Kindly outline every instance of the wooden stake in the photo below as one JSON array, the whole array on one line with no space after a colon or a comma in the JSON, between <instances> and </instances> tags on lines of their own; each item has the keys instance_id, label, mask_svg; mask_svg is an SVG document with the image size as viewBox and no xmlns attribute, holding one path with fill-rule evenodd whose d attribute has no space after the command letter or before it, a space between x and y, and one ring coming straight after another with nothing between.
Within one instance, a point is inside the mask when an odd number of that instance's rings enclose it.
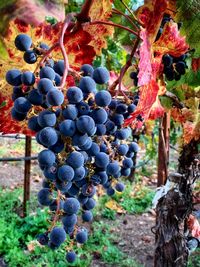
<instances>
[{"instance_id":1,"label":"wooden stake","mask_svg":"<svg viewBox=\"0 0 200 267\"><path fill-rule=\"evenodd\" d=\"M24 172L24 191L23 208L23 217L26 217L27 213L27 201L31 200L30 199L30 178L31 164L31 160L26 160L24 166L25 167ZM25 157L31 157L31 138L30 136L26 136L25 147Z\"/></svg>"},{"instance_id":2,"label":"wooden stake","mask_svg":"<svg viewBox=\"0 0 200 267\"><path fill-rule=\"evenodd\" d=\"M160 118L159 135L158 154L158 172L157 185L158 187L165 184L168 174L169 152L169 145L170 125L170 113L168 112L166 113L165 113L163 118L161 120Z\"/></svg>"}]
</instances>

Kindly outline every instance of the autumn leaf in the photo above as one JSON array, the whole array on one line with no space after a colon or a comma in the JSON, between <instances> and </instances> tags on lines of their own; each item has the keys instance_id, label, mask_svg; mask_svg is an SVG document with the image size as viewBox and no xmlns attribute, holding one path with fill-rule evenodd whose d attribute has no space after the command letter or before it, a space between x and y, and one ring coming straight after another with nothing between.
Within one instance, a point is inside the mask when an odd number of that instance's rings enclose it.
<instances>
[{"instance_id":1,"label":"autumn leaf","mask_svg":"<svg viewBox=\"0 0 200 267\"><path fill-rule=\"evenodd\" d=\"M126 213L126 211L114 200L108 200L110 201L106 202L105 207L109 208L110 209L115 211L120 214Z\"/></svg>"},{"instance_id":2,"label":"autumn leaf","mask_svg":"<svg viewBox=\"0 0 200 267\"><path fill-rule=\"evenodd\" d=\"M143 29L142 29L140 33L140 37L142 40L143 41L140 47L139 54L140 52L140 59L138 67L139 67L138 80L138 86L142 86L146 84L148 84L151 79L152 70L151 61L151 45L149 41L147 31Z\"/></svg>"},{"instance_id":3,"label":"autumn leaf","mask_svg":"<svg viewBox=\"0 0 200 267\"><path fill-rule=\"evenodd\" d=\"M92 39L90 43L90 45L94 48L97 55L100 55L101 53L102 48L106 49L107 47L107 42L106 37L112 37L114 32L114 27L105 25L93 25L87 24L83 26L84 31L88 32L92 37ZM89 16L92 22L93 21L97 20L104 21L105 21L109 19L112 13L112 1L108 0L104 0L100 1L98 0L94 0L90 9Z\"/></svg>"}]
</instances>

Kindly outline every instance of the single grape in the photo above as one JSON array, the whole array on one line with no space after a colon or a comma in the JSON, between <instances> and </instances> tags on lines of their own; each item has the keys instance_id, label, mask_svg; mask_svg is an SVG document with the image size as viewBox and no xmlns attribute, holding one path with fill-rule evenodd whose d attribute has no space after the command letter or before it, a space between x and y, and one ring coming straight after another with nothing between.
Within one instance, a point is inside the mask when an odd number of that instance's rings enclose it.
<instances>
[{"instance_id":1,"label":"single grape","mask_svg":"<svg viewBox=\"0 0 200 267\"><path fill-rule=\"evenodd\" d=\"M95 123L100 124L102 124L106 122L108 118L108 114L107 113L104 109L100 108L97 108L93 110L91 114L91 117L94 119Z\"/></svg>"},{"instance_id":2,"label":"single grape","mask_svg":"<svg viewBox=\"0 0 200 267\"><path fill-rule=\"evenodd\" d=\"M12 69L12 70L7 71L6 76L6 80L10 85L14 86L18 86L22 84L21 79L21 75L22 75L20 71L16 69Z\"/></svg>"},{"instance_id":3,"label":"single grape","mask_svg":"<svg viewBox=\"0 0 200 267\"><path fill-rule=\"evenodd\" d=\"M37 132L41 130L42 129L40 125L38 123L37 116L35 116L31 117L28 121L28 128L33 131Z\"/></svg>"},{"instance_id":4,"label":"single grape","mask_svg":"<svg viewBox=\"0 0 200 267\"><path fill-rule=\"evenodd\" d=\"M22 83L27 86L30 86L34 84L35 82L35 77L33 73L29 71L25 71L27 72L22 73L21 78Z\"/></svg>"},{"instance_id":5,"label":"single grape","mask_svg":"<svg viewBox=\"0 0 200 267\"><path fill-rule=\"evenodd\" d=\"M99 67L95 69L93 73L93 79L94 79L96 83L100 84L104 84L108 82L110 78L110 75L108 70L104 67Z\"/></svg>"},{"instance_id":6,"label":"single grape","mask_svg":"<svg viewBox=\"0 0 200 267\"><path fill-rule=\"evenodd\" d=\"M102 152L99 152L95 157L95 163L97 167L102 168L106 168L109 163L109 157L106 153Z\"/></svg>"},{"instance_id":7,"label":"single grape","mask_svg":"<svg viewBox=\"0 0 200 267\"><path fill-rule=\"evenodd\" d=\"M130 114L134 112L136 108L136 105L132 104L131 103L128 107L128 113Z\"/></svg>"},{"instance_id":8,"label":"single grape","mask_svg":"<svg viewBox=\"0 0 200 267\"><path fill-rule=\"evenodd\" d=\"M96 84L94 80L90 77L88 76L84 76L86 77L81 78L79 85L79 86L82 91L83 92L88 94L91 93L95 93L96 91Z\"/></svg>"},{"instance_id":9,"label":"single grape","mask_svg":"<svg viewBox=\"0 0 200 267\"><path fill-rule=\"evenodd\" d=\"M88 198L87 202L84 204L84 209L89 210L93 209L96 205L96 201L92 198Z\"/></svg>"},{"instance_id":10,"label":"single grape","mask_svg":"<svg viewBox=\"0 0 200 267\"><path fill-rule=\"evenodd\" d=\"M92 66L89 64L86 64L82 65L82 66L80 70L84 73L81 75L86 76L92 76L94 70Z\"/></svg>"},{"instance_id":11,"label":"single grape","mask_svg":"<svg viewBox=\"0 0 200 267\"><path fill-rule=\"evenodd\" d=\"M131 158L124 158L123 162L122 163L124 168L132 168L133 166L133 162Z\"/></svg>"},{"instance_id":12,"label":"single grape","mask_svg":"<svg viewBox=\"0 0 200 267\"><path fill-rule=\"evenodd\" d=\"M115 187L116 191L121 192L123 192L125 188L124 184L122 183L117 183Z\"/></svg>"},{"instance_id":13,"label":"single grape","mask_svg":"<svg viewBox=\"0 0 200 267\"><path fill-rule=\"evenodd\" d=\"M64 165L58 168L58 177L61 181L66 182L70 181L74 178L74 174L75 174L73 169L72 167L67 165Z\"/></svg>"},{"instance_id":14,"label":"single grape","mask_svg":"<svg viewBox=\"0 0 200 267\"><path fill-rule=\"evenodd\" d=\"M41 205L45 206L49 206L52 202L53 198L51 191L48 188L45 188L41 189L38 193L38 201Z\"/></svg>"},{"instance_id":15,"label":"single grape","mask_svg":"<svg viewBox=\"0 0 200 267\"><path fill-rule=\"evenodd\" d=\"M78 187L74 184L73 183L71 187L68 191L67 194L72 197L76 197L79 193L80 189L79 191L79 187Z\"/></svg>"},{"instance_id":16,"label":"single grape","mask_svg":"<svg viewBox=\"0 0 200 267\"><path fill-rule=\"evenodd\" d=\"M55 85L58 86L61 84L61 76L59 74L55 73L55 77L54 82L55 80Z\"/></svg>"},{"instance_id":17,"label":"single grape","mask_svg":"<svg viewBox=\"0 0 200 267\"><path fill-rule=\"evenodd\" d=\"M17 121L23 121L26 117L27 114L25 113L21 113L15 110L15 108L12 108L11 111L11 115L12 119L16 120Z\"/></svg>"},{"instance_id":18,"label":"single grape","mask_svg":"<svg viewBox=\"0 0 200 267\"><path fill-rule=\"evenodd\" d=\"M78 231L76 235L76 241L81 244L85 243L87 241L88 237L87 230L84 228L83 228L79 230Z\"/></svg>"},{"instance_id":19,"label":"single grape","mask_svg":"<svg viewBox=\"0 0 200 267\"><path fill-rule=\"evenodd\" d=\"M54 227L50 234L50 240L55 246L59 246L65 241L66 237L66 233L64 229L60 227Z\"/></svg>"},{"instance_id":20,"label":"single grape","mask_svg":"<svg viewBox=\"0 0 200 267\"><path fill-rule=\"evenodd\" d=\"M106 192L108 196L113 196L115 194L115 190L111 187L107 188Z\"/></svg>"},{"instance_id":21,"label":"single grape","mask_svg":"<svg viewBox=\"0 0 200 267\"><path fill-rule=\"evenodd\" d=\"M173 63L173 59L170 55L166 54L162 57L162 60L163 64L167 67L171 67L172 63Z\"/></svg>"},{"instance_id":22,"label":"single grape","mask_svg":"<svg viewBox=\"0 0 200 267\"><path fill-rule=\"evenodd\" d=\"M88 136L89 135L85 134L76 133L72 138L72 142L73 146L78 146L80 147L85 145L88 141Z\"/></svg>"},{"instance_id":23,"label":"single grape","mask_svg":"<svg viewBox=\"0 0 200 267\"><path fill-rule=\"evenodd\" d=\"M82 150L86 150L90 149L92 145L92 141L91 137L88 137L86 143L85 144L81 146L79 144L79 148Z\"/></svg>"},{"instance_id":24,"label":"single grape","mask_svg":"<svg viewBox=\"0 0 200 267\"><path fill-rule=\"evenodd\" d=\"M110 162L107 166L106 171L108 175L114 175L119 172L121 168L120 167L118 162L116 161L112 162Z\"/></svg>"},{"instance_id":25,"label":"single grape","mask_svg":"<svg viewBox=\"0 0 200 267\"><path fill-rule=\"evenodd\" d=\"M129 146L126 144L122 144L118 147L117 151L118 150L119 155L124 155L122 156L126 155L129 149Z\"/></svg>"},{"instance_id":26,"label":"single grape","mask_svg":"<svg viewBox=\"0 0 200 267\"><path fill-rule=\"evenodd\" d=\"M70 153L67 159L67 163L72 167L74 168L78 168L82 166L83 166L84 162L84 158L82 154L80 152L74 151L71 153Z\"/></svg>"},{"instance_id":27,"label":"single grape","mask_svg":"<svg viewBox=\"0 0 200 267\"><path fill-rule=\"evenodd\" d=\"M25 51L29 50L32 44L32 40L28 35L24 34L20 34L16 36L15 41L15 45L17 49L21 51Z\"/></svg>"},{"instance_id":28,"label":"single grape","mask_svg":"<svg viewBox=\"0 0 200 267\"><path fill-rule=\"evenodd\" d=\"M64 203L63 209L66 214L70 215L78 213L79 209L80 209L80 205L78 200L75 198L67 198L67 199Z\"/></svg>"},{"instance_id":29,"label":"single grape","mask_svg":"<svg viewBox=\"0 0 200 267\"><path fill-rule=\"evenodd\" d=\"M111 119L115 124L117 126L121 126L124 122L124 118L122 114L115 113L111 118Z\"/></svg>"},{"instance_id":30,"label":"single grape","mask_svg":"<svg viewBox=\"0 0 200 267\"><path fill-rule=\"evenodd\" d=\"M123 140L128 139L131 133L130 129L128 128L123 128L119 130L117 130L115 135L118 139Z\"/></svg>"},{"instance_id":31,"label":"single grape","mask_svg":"<svg viewBox=\"0 0 200 267\"><path fill-rule=\"evenodd\" d=\"M91 211L89 210L87 210L83 212L82 215L82 220L85 222L91 222L93 218L93 215Z\"/></svg>"},{"instance_id":32,"label":"single grape","mask_svg":"<svg viewBox=\"0 0 200 267\"><path fill-rule=\"evenodd\" d=\"M57 73L61 76L63 76L65 66L64 68L64 60L59 60L59 61L55 63L53 68L56 73Z\"/></svg>"},{"instance_id":33,"label":"single grape","mask_svg":"<svg viewBox=\"0 0 200 267\"><path fill-rule=\"evenodd\" d=\"M44 169L43 173L46 178L51 181L55 181L57 177L57 169L53 166L49 167L51 168L48 167Z\"/></svg>"},{"instance_id":34,"label":"single grape","mask_svg":"<svg viewBox=\"0 0 200 267\"><path fill-rule=\"evenodd\" d=\"M76 105L78 112L79 116L84 115L88 115L90 111L90 106L86 103L82 101Z\"/></svg>"},{"instance_id":35,"label":"single grape","mask_svg":"<svg viewBox=\"0 0 200 267\"><path fill-rule=\"evenodd\" d=\"M49 209L52 211L57 211L58 205L57 199L54 199L52 203L49 205ZM63 208L64 202L65 201L61 200L59 202L59 210L62 210Z\"/></svg>"},{"instance_id":36,"label":"single grape","mask_svg":"<svg viewBox=\"0 0 200 267\"><path fill-rule=\"evenodd\" d=\"M119 104L118 104L116 108L116 112L120 114L123 114L127 112L127 105L122 103L121 103Z\"/></svg>"},{"instance_id":37,"label":"single grape","mask_svg":"<svg viewBox=\"0 0 200 267\"><path fill-rule=\"evenodd\" d=\"M58 138L58 135L55 129L51 127L46 127L42 129L39 133L39 139L42 145L45 145L43 146L48 147L53 145L57 142Z\"/></svg>"},{"instance_id":38,"label":"single grape","mask_svg":"<svg viewBox=\"0 0 200 267\"><path fill-rule=\"evenodd\" d=\"M134 80L137 79L138 72L131 72L129 76L130 76L130 78Z\"/></svg>"},{"instance_id":39,"label":"single grape","mask_svg":"<svg viewBox=\"0 0 200 267\"><path fill-rule=\"evenodd\" d=\"M83 94L80 88L79 88L75 86L71 87L69 87L67 91L67 98L70 104L75 104L81 102L83 99Z\"/></svg>"},{"instance_id":40,"label":"single grape","mask_svg":"<svg viewBox=\"0 0 200 267\"><path fill-rule=\"evenodd\" d=\"M50 67L48 66L44 66L46 67L41 68L39 74L39 75L41 79L43 78L47 78L51 80L54 80L56 75L54 70Z\"/></svg>"},{"instance_id":41,"label":"single grape","mask_svg":"<svg viewBox=\"0 0 200 267\"><path fill-rule=\"evenodd\" d=\"M185 74L185 70L186 66L185 62L181 61L180 61L176 63L175 66L176 71L180 74L183 75Z\"/></svg>"},{"instance_id":42,"label":"single grape","mask_svg":"<svg viewBox=\"0 0 200 267\"><path fill-rule=\"evenodd\" d=\"M139 151L139 147L137 143L135 142L131 142L133 143L130 143L129 147L129 151L132 152L138 153L137 152Z\"/></svg>"},{"instance_id":43,"label":"single grape","mask_svg":"<svg viewBox=\"0 0 200 267\"><path fill-rule=\"evenodd\" d=\"M37 241L42 245L47 245L49 240L48 235L47 233L42 233L38 235L37 236Z\"/></svg>"},{"instance_id":44,"label":"single grape","mask_svg":"<svg viewBox=\"0 0 200 267\"><path fill-rule=\"evenodd\" d=\"M29 64L34 64L37 60L37 56L35 52L33 51L35 50L28 50L24 53L24 57L23 57L25 62Z\"/></svg>"},{"instance_id":45,"label":"single grape","mask_svg":"<svg viewBox=\"0 0 200 267\"><path fill-rule=\"evenodd\" d=\"M32 106L30 102L24 97L20 97L16 99L14 103L14 108L17 112L22 113L26 113L30 110Z\"/></svg>"},{"instance_id":46,"label":"single grape","mask_svg":"<svg viewBox=\"0 0 200 267\"><path fill-rule=\"evenodd\" d=\"M67 251L66 258L67 262L72 263L74 263L76 259L76 253L73 251L69 251L68 253Z\"/></svg>"},{"instance_id":47,"label":"single grape","mask_svg":"<svg viewBox=\"0 0 200 267\"><path fill-rule=\"evenodd\" d=\"M86 172L85 173L85 169L82 165L81 167L74 169L74 176L73 181L78 181L82 180L85 176Z\"/></svg>"},{"instance_id":48,"label":"single grape","mask_svg":"<svg viewBox=\"0 0 200 267\"><path fill-rule=\"evenodd\" d=\"M62 218L62 222L65 228L66 227L70 227L74 226L77 222L77 215L75 214L71 214L73 215L64 215Z\"/></svg>"},{"instance_id":49,"label":"single grape","mask_svg":"<svg viewBox=\"0 0 200 267\"><path fill-rule=\"evenodd\" d=\"M108 106L111 102L111 96L109 92L105 90L103 90L101 91L96 93L95 97L95 101L98 106L103 107Z\"/></svg>"},{"instance_id":50,"label":"single grape","mask_svg":"<svg viewBox=\"0 0 200 267\"><path fill-rule=\"evenodd\" d=\"M38 106L42 105L44 101L43 96L37 89L32 89L29 93L27 98L32 105L34 105Z\"/></svg>"},{"instance_id":51,"label":"single grape","mask_svg":"<svg viewBox=\"0 0 200 267\"><path fill-rule=\"evenodd\" d=\"M76 122L76 126L79 131L80 132L84 134L87 133L88 135L92 135L93 132L95 127L95 123L93 119L89 116L87 115L84 115L80 116Z\"/></svg>"},{"instance_id":52,"label":"single grape","mask_svg":"<svg viewBox=\"0 0 200 267\"><path fill-rule=\"evenodd\" d=\"M47 101L50 105L54 106L58 106L62 105L62 104L64 101L64 95L61 91L57 89L52 89L54 90L51 90L48 92L46 98L47 96Z\"/></svg>"},{"instance_id":53,"label":"single grape","mask_svg":"<svg viewBox=\"0 0 200 267\"><path fill-rule=\"evenodd\" d=\"M45 95L50 91L55 89L54 85L53 85L52 81L46 78L42 78L42 80L41 78L37 85L37 87L40 93Z\"/></svg>"},{"instance_id":54,"label":"single grape","mask_svg":"<svg viewBox=\"0 0 200 267\"><path fill-rule=\"evenodd\" d=\"M75 134L76 130L76 125L74 121L70 120L66 120L62 121L59 125L59 129L62 135L63 134L65 136L73 136Z\"/></svg>"},{"instance_id":55,"label":"single grape","mask_svg":"<svg viewBox=\"0 0 200 267\"><path fill-rule=\"evenodd\" d=\"M62 110L62 114L65 119L75 120L76 119L78 115L78 111L75 105L69 104L69 106L68 104L64 110Z\"/></svg>"},{"instance_id":56,"label":"single grape","mask_svg":"<svg viewBox=\"0 0 200 267\"><path fill-rule=\"evenodd\" d=\"M94 185L88 184L84 184L82 187L81 193L85 196L89 197L93 197L96 192L96 189Z\"/></svg>"},{"instance_id":57,"label":"single grape","mask_svg":"<svg viewBox=\"0 0 200 267\"><path fill-rule=\"evenodd\" d=\"M94 133L98 136L102 136L106 134L106 126L103 124L97 124L96 126L97 130L96 128L96 133Z\"/></svg>"},{"instance_id":58,"label":"single grape","mask_svg":"<svg viewBox=\"0 0 200 267\"><path fill-rule=\"evenodd\" d=\"M43 150L38 154L38 162L42 165L46 167L48 167L52 166L55 162L56 158L54 153L51 151L47 149Z\"/></svg>"},{"instance_id":59,"label":"single grape","mask_svg":"<svg viewBox=\"0 0 200 267\"><path fill-rule=\"evenodd\" d=\"M54 113L51 111L47 110L43 110L43 111L39 113L38 118L38 123L42 128L47 127L51 127L55 126L57 118L56 120L56 117L55 113Z\"/></svg>"}]
</instances>

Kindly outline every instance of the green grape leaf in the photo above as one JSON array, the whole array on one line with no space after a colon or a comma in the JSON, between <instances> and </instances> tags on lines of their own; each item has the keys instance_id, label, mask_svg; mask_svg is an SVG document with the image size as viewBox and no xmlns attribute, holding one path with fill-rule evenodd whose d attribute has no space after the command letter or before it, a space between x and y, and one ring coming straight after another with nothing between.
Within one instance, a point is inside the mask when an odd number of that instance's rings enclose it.
<instances>
[{"instance_id":1,"label":"green grape leaf","mask_svg":"<svg viewBox=\"0 0 200 267\"><path fill-rule=\"evenodd\" d=\"M181 33L186 36L187 44L188 42L191 48L195 48L194 57L200 57L200 41L199 43L200 37L200 30L199 32L200 24L200 1L198 0L177 0L177 11L176 20L182 22L183 22L183 24L181 28Z\"/></svg>"}]
</instances>

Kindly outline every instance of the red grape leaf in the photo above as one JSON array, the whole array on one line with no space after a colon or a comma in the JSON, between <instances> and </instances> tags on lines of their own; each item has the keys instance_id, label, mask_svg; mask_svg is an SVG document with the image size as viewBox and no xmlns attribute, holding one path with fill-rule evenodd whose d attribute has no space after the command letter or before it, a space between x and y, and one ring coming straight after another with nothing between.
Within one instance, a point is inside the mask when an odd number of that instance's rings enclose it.
<instances>
[{"instance_id":1,"label":"red grape leaf","mask_svg":"<svg viewBox=\"0 0 200 267\"><path fill-rule=\"evenodd\" d=\"M149 83L140 87L140 99L136 109L125 122L125 125L134 124L135 127L135 120L138 115L141 115L144 120L144 121L148 119L150 115L150 113L153 107L155 108L157 100L158 101L158 95L160 95L164 93L165 91L165 87L161 85L158 84L155 80L151 80ZM160 108L159 106L159 110L160 112ZM155 110L154 108L154 112L155 114Z\"/></svg>"},{"instance_id":2,"label":"red grape leaf","mask_svg":"<svg viewBox=\"0 0 200 267\"><path fill-rule=\"evenodd\" d=\"M169 21L171 22L166 23L163 29L163 31L160 37L153 45L153 50L163 54L169 54L173 56L178 57L187 52L189 48L188 44L186 42L185 37L182 37L178 29L177 23L172 22L174 21Z\"/></svg>"},{"instance_id":3,"label":"red grape leaf","mask_svg":"<svg viewBox=\"0 0 200 267\"><path fill-rule=\"evenodd\" d=\"M140 33L140 37L143 41L140 47L139 54L140 52L140 59L138 67L139 67L138 80L138 86L142 86L143 85L148 84L151 79L152 70L151 61L151 45L149 41L147 31L143 29Z\"/></svg>"},{"instance_id":4,"label":"red grape leaf","mask_svg":"<svg viewBox=\"0 0 200 267\"><path fill-rule=\"evenodd\" d=\"M151 41L152 43L155 39L158 31L164 14L167 8L167 0L159 1L161 0L149 0L151 1L146 1L146 4L142 6L138 9L137 16L139 20L143 23L143 27L147 30L150 43Z\"/></svg>"},{"instance_id":5,"label":"red grape leaf","mask_svg":"<svg viewBox=\"0 0 200 267\"><path fill-rule=\"evenodd\" d=\"M200 69L200 58L193 58L192 61L192 65L191 63L192 69L195 73L196 72Z\"/></svg>"},{"instance_id":6,"label":"red grape leaf","mask_svg":"<svg viewBox=\"0 0 200 267\"><path fill-rule=\"evenodd\" d=\"M105 25L95 25L85 24L83 27L84 31L88 32L92 37L90 44L94 48L97 55L101 55L101 49L103 48L107 48L107 42L106 38L109 37L107 36L112 37L114 32L114 27ZM94 0L90 9L89 16L91 19L91 21L99 20L104 21L109 19L112 13L112 2L114 1L108 0L104 0L100 1L98 0Z\"/></svg>"},{"instance_id":7,"label":"red grape leaf","mask_svg":"<svg viewBox=\"0 0 200 267\"><path fill-rule=\"evenodd\" d=\"M200 238L200 225L197 218L191 214L190 215L188 219L187 224L187 225L190 231L192 236L198 239Z\"/></svg>"}]
</instances>

